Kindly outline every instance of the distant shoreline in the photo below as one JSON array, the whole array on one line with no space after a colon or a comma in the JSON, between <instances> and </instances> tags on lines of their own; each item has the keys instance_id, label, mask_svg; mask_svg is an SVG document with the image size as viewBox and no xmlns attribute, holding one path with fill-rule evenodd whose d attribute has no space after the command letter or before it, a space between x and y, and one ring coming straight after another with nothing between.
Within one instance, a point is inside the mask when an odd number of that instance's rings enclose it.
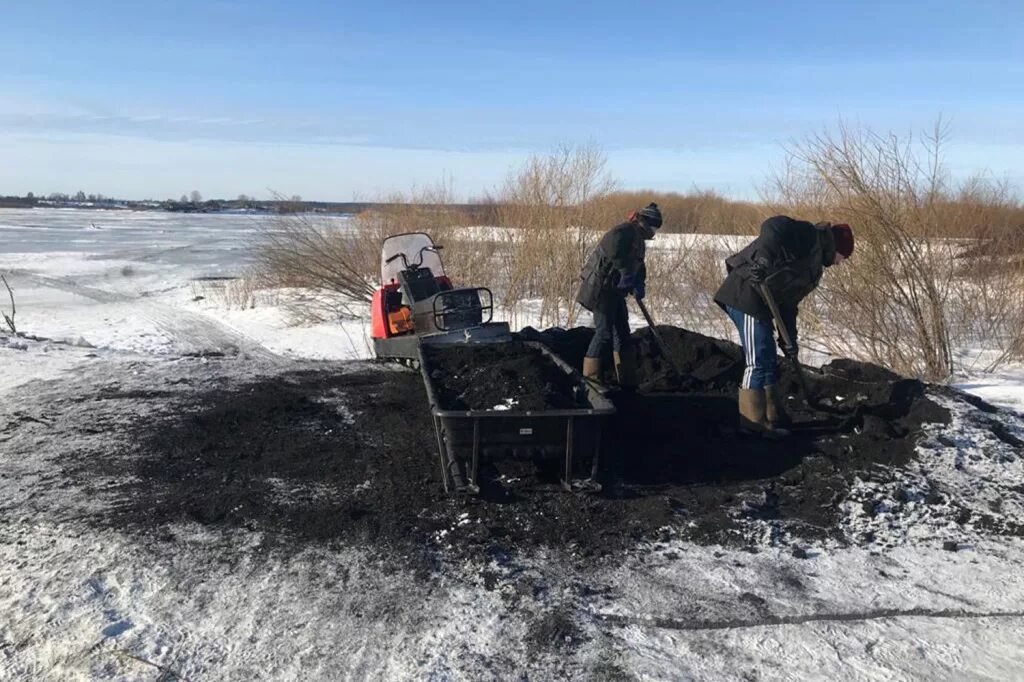
<instances>
[{"instance_id":1,"label":"distant shoreline","mask_svg":"<svg viewBox=\"0 0 1024 682\"><path fill-rule=\"evenodd\" d=\"M64 209L121 211L125 210L182 213L223 214L301 214L305 213L353 215L369 210L393 208L406 204L383 202L258 201L211 200L198 203L108 200L95 202L57 201L46 199L28 199L17 197L0 197L0 209ZM477 204L453 204L444 207L473 212L488 212L493 206Z\"/></svg>"}]
</instances>

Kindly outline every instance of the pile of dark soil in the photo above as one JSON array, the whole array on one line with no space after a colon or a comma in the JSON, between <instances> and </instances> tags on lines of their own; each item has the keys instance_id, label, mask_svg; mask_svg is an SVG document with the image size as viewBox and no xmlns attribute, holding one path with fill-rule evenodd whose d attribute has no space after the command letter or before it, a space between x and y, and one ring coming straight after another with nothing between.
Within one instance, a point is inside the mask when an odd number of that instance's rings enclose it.
<instances>
[{"instance_id":1,"label":"pile of dark soil","mask_svg":"<svg viewBox=\"0 0 1024 682\"><path fill-rule=\"evenodd\" d=\"M100 520L147 533L166 533L170 523L189 519L209 526L251 529L283 542L336 542L366 546L416 559L429 569L437 560L460 554L499 562L541 546L588 556L615 553L639 540L681 536L697 542L747 546L763 542L764 526L752 538L751 522L767 521L799 538L839 538L839 509L856 477L876 478L911 459L922 422L949 421L948 413L924 397L924 386L865 364L839 360L813 376L815 385L836 407L818 412L792 400L797 426L791 439L773 442L737 435L734 391L742 370L739 349L731 344L666 326L661 329L678 363L690 374L688 392L657 390L615 398L619 413L606 425L602 469L606 480L619 480L599 495L567 494L559 490L560 458L484 462L481 498L453 499L443 494L435 433L420 373L328 364L323 371L290 374L241 386L192 395L160 420L136 424L132 456L135 478L123 488L117 512ZM556 367L550 377L531 364L537 351L526 346L518 356L483 346L473 349L472 362L462 352L441 358L446 373L436 378L465 407L487 405L553 384L549 396L571 397ZM590 339L586 331L543 332L570 363ZM657 387L662 366L644 332L637 333L642 373ZM525 390L498 368L511 357L533 383ZM479 383L497 391L477 400L467 389Z\"/></svg>"},{"instance_id":2,"label":"pile of dark soil","mask_svg":"<svg viewBox=\"0 0 1024 682\"><path fill-rule=\"evenodd\" d=\"M521 342L476 345L441 345L424 348L426 368L437 391L437 396L443 410L522 410L567 409L587 406L586 398L575 379L560 368L539 349Z\"/></svg>"}]
</instances>

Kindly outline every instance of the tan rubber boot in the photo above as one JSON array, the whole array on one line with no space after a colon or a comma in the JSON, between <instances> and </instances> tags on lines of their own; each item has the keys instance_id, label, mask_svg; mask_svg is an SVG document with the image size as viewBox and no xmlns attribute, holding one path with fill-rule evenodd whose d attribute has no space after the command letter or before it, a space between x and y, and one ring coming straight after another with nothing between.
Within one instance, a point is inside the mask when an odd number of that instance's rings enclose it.
<instances>
[{"instance_id":1,"label":"tan rubber boot","mask_svg":"<svg viewBox=\"0 0 1024 682\"><path fill-rule=\"evenodd\" d=\"M635 351L631 348L622 351L613 353L615 369L618 380L619 386L624 389L634 389L637 387L636 364L636 356Z\"/></svg>"},{"instance_id":2,"label":"tan rubber boot","mask_svg":"<svg viewBox=\"0 0 1024 682\"><path fill-rule=\"evenodd\" d=\"M766 419L769 425L773 428L789 428L792 424L792 420L786 408L786 395L777 385L765 386L766 408Z\"/></svg>"},{"instance_id":3,"label":"tan rubber boot","mask_svg":"<svg viewBox=\"0 0 1024 682\"><path fill-rule=\"evenodd\" d=\"M584 357L583 364L582 373L585 379L598 383L600 383L602 378L601 375L602 368L600 358Z\"/></svg>"},{"instance_id":4,"label":"tan rubber boot","mask_svg":"<svg viewBox=\"0 0 1024 682\"><path fill-rule=\"evenodd\" d=\"M783 429L772 428L766 417L767 407L766 395L764 389L740 389L739 391L738 401L741 431L770 438L780 438L788 435L788 432Z\"/></svg>"}]
</instances>

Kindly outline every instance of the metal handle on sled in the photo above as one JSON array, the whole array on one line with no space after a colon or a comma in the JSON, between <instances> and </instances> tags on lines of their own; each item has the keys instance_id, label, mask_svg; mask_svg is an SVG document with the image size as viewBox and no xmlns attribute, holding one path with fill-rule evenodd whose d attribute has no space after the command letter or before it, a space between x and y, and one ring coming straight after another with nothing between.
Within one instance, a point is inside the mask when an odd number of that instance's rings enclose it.
<instances>
[{"instance_id":1,"label":"metal handle on sled","mask_svg":"<svg viewBox=\"0 0 1024 682\"><path fill-rule=\"evenodd\" d=\"M493 294L488 288L484 287L471 288L455 289L442 292L436 295L433 302L434 327L443 332L450 331L444 321L446 315L456 313L481 311L481 325L491 322L493 318ZM466 294L474 291L477 295L478 305L447 305L447 299L459 294ZM479 292L485 292L487 297L486 306L480 299Z\"/></svg>"}]
</instances>

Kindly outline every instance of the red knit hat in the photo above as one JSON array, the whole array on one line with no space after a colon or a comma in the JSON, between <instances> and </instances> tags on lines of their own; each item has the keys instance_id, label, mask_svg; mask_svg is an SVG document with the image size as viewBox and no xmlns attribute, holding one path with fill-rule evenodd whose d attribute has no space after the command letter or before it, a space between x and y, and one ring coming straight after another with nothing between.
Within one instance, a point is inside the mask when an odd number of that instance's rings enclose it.
<instances>
[{"instance_id":1,"label":"red knit hat","mask_svg":"<svg viewBox=\"0 0 1024 682\"><path fill-rule=\"evenodd\" d=\"M854 237L851 227L847 224L836 224L831 227L835 242L836 252L840 254L845 258L849 258L852 254L854 250Z\"/></svg>"}]
</instances>

